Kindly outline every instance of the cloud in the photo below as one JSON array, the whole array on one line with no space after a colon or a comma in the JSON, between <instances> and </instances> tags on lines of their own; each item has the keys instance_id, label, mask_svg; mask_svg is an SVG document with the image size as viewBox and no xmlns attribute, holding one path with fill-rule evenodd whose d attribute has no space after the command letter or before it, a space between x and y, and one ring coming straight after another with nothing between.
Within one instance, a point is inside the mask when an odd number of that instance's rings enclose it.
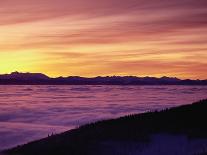
<instances>
[{"instance_id":1,"label":"cloud","mask_svg":"<svg viewBox=\"0 0 207 155\"><path fill-rule=\"evenodd\" d=\"M206 87L198 86L188 87L176 86L168 87L158 86L162 88L146 86L127 86L123 87L119 86L54 86L4 86L0 87L0 102L2 103L0 109L0 149L2 149L10 147L37 139L45 137L49 134L62 132L78 126L87 123L108 118L112 118L134 113L139 113L151 110L162 109L174 105L179 105L185 103L190 103L202 99L206 97L207 89ZM114 67L108 67L117 71L121 71L121 68L128 68L134 65L133 72L138 68L147 70L152 67L148 68L151 64L144 61L134 62L125 62L124 63L118 62L117 63L107 62ZM171 66L171 64L166 62L158 62L154 61L154 66L161 68L167 72L175 67ZM203 64L190 64L182 62L176 65L184 67L190 66L193 70ZM163 98L167 98L164 101Z\"/></svg>"},{"instance_id":2,"label":"cloud","mask_svg":"<svg viewBox=\"0 0 207 155\"><path fill-rule=\"evenodd\" d=\"M0 53L7 53L8 57L12 53L19 52L20 57L22 52L37 53L39 59L34 61L35 65L31 66L24 60L24 66L29 66L29 71L45 72L50 75L63 74L74 71L78 67L84 68L84 66L80 66L81 62L88 62L86 70L94 70L95 65L93 60L105 59L105 61L116 62L118 58L123 59L120 55L125 55L127 58L137 56L137 59L145 57L146 63L150 63L150 58L146 53L153 53L150 55L159 55L161 60L166 58L162 53L167 53L173 57L167 57L170 63L174 63L182 61L185 62L184 58L193 55L196 63L203 62L199 55L206 57L206 43L207 22L206 18L207 14L206 7L207 3L206 0L176 0L172 1L162 0L145 1L141 0L108 0L104 1L90 0L39 0L35 1L17 0L0 1L0 33L2 37L0 39ZM50 69L50 66L55 66L62 63L63 72L59 72L55 69ZM178 56L176 61L174 55L182 55L183 60ZM136 54L132 56L130 52L126 55L128 51L134 51ZM120 72L133 74L125 69ZM3 72L9 72L11 69L4 68ZM59 61L50 58L56 55ZM67 53L65 58L61 58L63 53ZM77 53L77 56L71 56L71 53ZM114 57L107 57L110 52ZM80 52L85 58L78 56ZM198 76L202 74L202 78L206 78L201 72ZM93 71L94 76L99 73ZM85 71L82 72L78 74L84 75ZM95 70L101 70L97 67ZM154 63L152 58L151 64ZM152 71L147 74L151 75ZM106 53L104 57L102 53ZM192 69L188 68L189 72ZM108 68L107 66L102 68Z\"/></svg>"}]
</instances>

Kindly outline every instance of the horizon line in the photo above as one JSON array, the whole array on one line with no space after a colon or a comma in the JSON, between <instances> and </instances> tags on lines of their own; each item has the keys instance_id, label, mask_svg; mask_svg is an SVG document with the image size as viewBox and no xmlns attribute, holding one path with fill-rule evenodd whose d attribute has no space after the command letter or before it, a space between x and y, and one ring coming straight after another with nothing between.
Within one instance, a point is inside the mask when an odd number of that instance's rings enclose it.
<instances>
[{"instance_id":1,"label":"horizon line","mask_svg":"<svg viewBox=\"0 0 207 155\"><path fill-rule=\"evenodd\" d=\"M42 74L48 77L49 78L58 78L62 77L63 78L74 77L89 78L104 77L130 77L145 78L149 77L150 78L158 78L160 79L165 77L168 78L175 78L181 80L207 80L207 79L200 79L196 78L198 79L185 78L181 78L174 76L165 76L167 75L159 76L152 76L148 75L144 76L132 75L104 75L88 76L73 75L63 76L62 75L56 76L52 76L45 74L47 73L37 72L30 72L26 71L26 72L17 71L13 71L9 73L0 73L0 75L9 75L13 73L17 73L24 74L28 73L31 74Z\"/></svg>"}]
</instances>

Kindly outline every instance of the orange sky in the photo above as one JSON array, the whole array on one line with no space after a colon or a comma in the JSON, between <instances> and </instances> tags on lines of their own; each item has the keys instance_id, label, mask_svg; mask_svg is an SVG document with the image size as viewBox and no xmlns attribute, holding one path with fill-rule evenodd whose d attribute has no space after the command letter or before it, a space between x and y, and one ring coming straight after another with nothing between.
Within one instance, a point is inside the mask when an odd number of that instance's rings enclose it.
<instances>
[{"instance_id":1,"label":"orange sky","mask_svg":"<svg viewBox=\"0 0 207 155\"><path fill-rule=\"evenodd\" d=\"M58 76L77 75L81 76L116 75L157 76L175 76L180 78L203 79L207 79L207 0L172 0L101 0L0 0L0 74L7 73L14 71L29 72L41 72L54 77Z\"/></svg>"}]
</instances>

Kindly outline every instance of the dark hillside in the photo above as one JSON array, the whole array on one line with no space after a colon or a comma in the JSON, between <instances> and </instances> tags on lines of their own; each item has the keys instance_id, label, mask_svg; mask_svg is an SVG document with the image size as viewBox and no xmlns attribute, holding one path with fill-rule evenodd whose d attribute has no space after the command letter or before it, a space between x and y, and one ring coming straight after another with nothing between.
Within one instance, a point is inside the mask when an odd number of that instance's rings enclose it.
<instances>
[{"instance_id":1,"label":"dark hillside","mask_svg":"<svg viewBox=\"0 0 207 155\"><path fill-rule=\"evenodd\" d=\"M90 155L101 150L101 143L105 141L121 141L146 142L149 140L149 136L153 134L163 133L176 134L184 134L191 138L199 138L197 137L207 138L207 125L206 121L207 115L207 100L202 100L202 101L195 103L191 105L187 105L169 109L158 112L151 112L123 117L122 118L103 121L98 122L82 126L82 127L60 134L56 135L37 141L5 151L6 154L13 155L78 155Z\"/></svg>"}]
</instances>

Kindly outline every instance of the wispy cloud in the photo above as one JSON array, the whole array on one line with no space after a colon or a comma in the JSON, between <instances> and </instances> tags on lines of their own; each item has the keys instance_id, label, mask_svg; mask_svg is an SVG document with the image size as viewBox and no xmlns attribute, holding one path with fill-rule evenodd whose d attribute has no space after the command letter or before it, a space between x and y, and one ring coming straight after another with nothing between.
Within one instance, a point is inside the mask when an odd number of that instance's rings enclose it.
<instances>
[{"instance_id":1,"label":"wispy cloud","mask_svg":"<svg viewBox=\"0 0 207 155\"><path fill-rule=\"evenodd\" d=\"M187 77L195 78L191 74L194 72L189 65L184 68L174 67L178 64L186 64L186 58L190 58L189 63L200 64L195 76L203 79L207 77L204 73L204 69L207 65L203 58L207 57L206 51L207 47L207 39L206 35L207 31L207 12L206 8L207 4L207 0L173 0L175 1L159 0L148 1L140 0L108 0L104 1L90 0L38 0L34 1L26 0L2 0L0 3L0 55L4 54L4 60L9 59L10 53L19 53L20 58L22 52L35 53L36 57L32 66L27 61L15 62L20 63L25 67L14 68L1 68L2 72L9 72L13 70L32 71L44 72L53 76L69 74L79 74L83 76L92 76L100 74L127 74L150 75L162 75L166 74L162 66L156 65L157 62L167 61L171 70L168 71L170 75L177 75L182 78ZM133 62L142 60L146 63L147 73L135 67ZM121 67L127 63L129 68L122 67L116 70L116 63L118 66L122 63ZM59 66L60 63L63 69L62 71L50 66ZM105 62L112 62L111 69ZM77 68L84 68L77 72ZM154 73L155 65L157 73ZM132 55L129 51L133 51ZM29 55L27 59L31 59ZM155 62L154 57L157 57ZM99 62L102 62L101 67ZM97 71L102 70L102 72Z\"/></svg>"}]
</instances>

